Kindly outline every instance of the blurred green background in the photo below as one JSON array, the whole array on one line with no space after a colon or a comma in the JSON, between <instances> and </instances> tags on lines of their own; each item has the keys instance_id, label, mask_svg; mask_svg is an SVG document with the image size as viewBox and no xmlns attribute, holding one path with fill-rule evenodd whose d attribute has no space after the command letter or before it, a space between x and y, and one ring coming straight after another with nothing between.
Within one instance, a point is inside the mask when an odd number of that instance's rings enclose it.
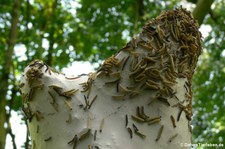
<instances>
[{"instance_id":1,"label":"blurred green background","mask_svg":"<svg viewBox=\"0 0 225 149\"><path fill-rule=\"evenodd\" d=\"M59 70L65 67L71 66L73 61L88 61L92 63L99 63L123 47L130 38L141 31L141 27L149 20L155 17L165 10L172 9L181 6L193 12L194 16L199 22L203 36L203 52L199 60L193 82L194 99L193 100L193 143L213 143L217 144L225 142L225 77L225 0L137 0L53 0L0 0L0 104L0 149L19 148L30 148L30 139L26 128L20 135L17 131L16 124L26 126L21 108L21 99L18 87L18 83L21 75L26 65L34 59L40 59ZM19 138L25 141L19 142Z\"/></svg>"}]
</instances>

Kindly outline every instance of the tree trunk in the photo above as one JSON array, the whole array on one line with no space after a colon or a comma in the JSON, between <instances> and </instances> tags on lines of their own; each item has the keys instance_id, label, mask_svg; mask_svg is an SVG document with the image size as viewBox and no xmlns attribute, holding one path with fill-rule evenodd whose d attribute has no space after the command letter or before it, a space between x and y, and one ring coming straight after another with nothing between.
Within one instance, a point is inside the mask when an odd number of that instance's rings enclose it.
<instances>
[{"instance_id":1,"label":"tree trunk","mask_svg":"<svg viewBox=\"0 0 225 149\"><path fill-rule=\"evenodd\" d=\"M130 148L128 149L167 148L191 148L182 143L191 143L191 131L190 122L192 114L192 93L191 84L192 78L198 57L201 52L201 36L195 21L186 10L181 8L173 11L168 11L164 12L159 16L146 24L140 34L134 38L114 56L107 59L97 72L85 76L69 77L57 72L53 72L51 68L41 61L34 61L25 69L25 73L20 85L23 98L23 109L28 120L28 124L32 140L33 148L49 149L58 148L69 149L73 148L84 149L84 148L119 149Z\"/></svg>"},{"instance_id":2,"label":"tree trunk","mask_svg":"<svg viewBox=\"0 0 225 149\"><path fill-rule=\"evenodd\" d=\"M5 52L5 58L3 66L2 75L1 77L0 75L0 86L1 90L0 99L0 138L0 149L4 149L5 148L6 130L5 126L6 120L6 109L5 111L6 103L6 97L8 89L8 83L10 72L10 71L12 64L12 58L14 46L16 42L17 34L17 27L19 16L20 0L15 0L14 2L12 15L11 26L8 42L7 49Z\"/></svg>"}]
</instances>

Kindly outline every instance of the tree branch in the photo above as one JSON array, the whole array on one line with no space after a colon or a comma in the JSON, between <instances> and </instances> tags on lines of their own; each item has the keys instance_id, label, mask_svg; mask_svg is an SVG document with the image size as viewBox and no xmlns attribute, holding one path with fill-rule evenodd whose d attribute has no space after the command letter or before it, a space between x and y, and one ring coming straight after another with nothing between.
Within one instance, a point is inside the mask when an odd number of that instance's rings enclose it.
<instances>
[{"instance_id":1,"label":"tree branch","mask_svg":"<svg viewBox=\"0 0 225 149\"><path fill-rule=\"evenodd\" d=\"M193 12L193 15L196 20L198 20L199 25L201 25L206 15L210 12L210 8L214 0L206 0L208 1L204 0L198 0L195 8Z\"/></svg>"}]
</instances>

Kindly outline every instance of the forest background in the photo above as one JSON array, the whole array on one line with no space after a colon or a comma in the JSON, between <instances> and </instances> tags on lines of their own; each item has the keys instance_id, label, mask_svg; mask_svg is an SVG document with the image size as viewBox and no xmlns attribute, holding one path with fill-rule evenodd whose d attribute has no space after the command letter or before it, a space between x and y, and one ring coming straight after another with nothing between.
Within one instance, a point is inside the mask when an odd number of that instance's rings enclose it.
<instances>
[{"instance_id":1,"label":"forest background","mask_svg":"<svg viewBox=\"0 0 225 149\"><path fill-rule=\"evenodd\" d=\"M22 101L18 86L20 78L24 69L28 63L35 59L40 59L44 61L49 65L60 71L76 74L86 66L91 70L96 68L106 58L115 53L125 45L134 35L139 33L144 23L160 14L160 12L182 6L191 11L196 19L198 20L203 37L203 52L201 56L194 76L193 85L194 96L193 103L193 143L212 143L217 144L225 142L225 127L224 123L225 119L224 111L225 107L225 6L225 0L119 0L95 0L93 1L87 0L0 0L0 105L0 149L19 148L24 148L28 149L30 145L30 140L22 110Z\"/></svg>"}]
</instances>

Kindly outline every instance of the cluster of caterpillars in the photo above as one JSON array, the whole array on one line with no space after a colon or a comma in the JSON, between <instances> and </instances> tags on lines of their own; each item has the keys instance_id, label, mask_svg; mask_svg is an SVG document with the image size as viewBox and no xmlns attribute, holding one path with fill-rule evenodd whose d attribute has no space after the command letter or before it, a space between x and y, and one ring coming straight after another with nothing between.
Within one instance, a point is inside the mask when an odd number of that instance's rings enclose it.
<instances>
[{"instance_id":1,"label":"cluster of caterpillars","mask_svg":"<svg viewBox=\"0 0 225 149\"><path fill-rule=\"evenodd\" d=\"M149 116L145 114L144 110L144 106L138 107L140 106L137 106L136 111L136 115L131 115L130 118L134 121L138 123L147 123L149 125L156 124L154 123L159 123L161 120L161 116L149 117ZM133 137L133 132L140 137L144 139L145 137L146 139L146 135L138 129L138 127L134 124L136 123L132 123L132 125L133 129L130 129L132 128L128 126L129 122L128 119L129 121L128 115L125 115L125 125L130 135L131 140ZM162 132L161 130L158 135L156 139L158 141L161 136ZM163 125L162 126L163 128Z\"/></svg>"},{"instance_id":2,"label":"cluster of caterpillars","mask_svg":"<svg viewBox=\"0 0 225 149\"><path fill-rule=\"evenodd\" d=\"M43 91L44 88L47 87L47 93L49 96L50 101L49 102L52 106L55 111L55 112L59 112L59 106L57 102L57 96L63 98L65 105L69 108L67 109L72 110L71 100L73 95L78 91L78 89L74 89L64 90L61 86L52 84L53 85L45 86L44 84L41 80L41 79L43 75L43 71L49 74L50 75L53 73L59 73L57 72L56 72L50 67L41 61L37 60L35 60L29 64L29 68L25 75L29 86L29 91L28 93L24 93L22 94L23 100L23 105L22 109L24 112L27 119L28 119L30 123L35 116L37 122L45 118L41 111L37 110L36 111L32 110L31 105L30 107L30 102L32 102L37 91L39 90ZM43 141L47 142L53 139L52 136L46 137ZM21 89L26 86L24 82L23 81L19 86L20 90ZM68 120L65 121L70 124L72 117L71 119L71 114L70 112ZM39 125L37 125L36 133L39 133L40 129ZM33 145L35 149L35 140L33 140Z\"/></svg>"},{"instance_id":3,"label":"cluster of caterpillars","mask_svg":"<svg viewBox=\"0 0 225 149\"><path fill-rule=\"evenodd\" d=\"M46 67L45 73L46 72L48 71L51 76L52 70L52 69L41 61L37 60L35 60L29 65L30 69L26 72L27 80L29 87L30 88L28 93L24 94L22 94L23 98L23 102L25 106L27 107L23 106L23 110L27 118L31 121L33 116L35 116L38 122L41 119L43 119L43 117L40 111L32 112L29 105L30 103L33 99L34 95L37 90L43 90L44 86L45 87L43 83L40 80L43 74L42 72L42 68ZM67 107L71 110L72 110L71 101L72 97L78 90L79 89L74 89L64 90L61 86L52 84L48 86L48 93L51 100L50 103L55 110L56 111L58 112L58 104L55 95L58 95L59 97L63 97L63 99ZM24 87L24 83L20 83L20 88Z\"/></svg>"},{"instance_id":4,"label":"cluster of caterpillars","mask_svg":"<svg viewBox=\"0 0 225 149\"><path fill-rule=\"evenodd\" d=\"M102 74L110 78L114 78L114 80L104 83L107 85L114 85L116 91L112 98L115 99L121 99L123 100L132 98L134 95L138 95L144 91L147 90L155 92L155 97L148 105L157 100L169 107L174 108L179 108L176 121L172 114L170 117L173 128L176 128L176 122L179 122L182 112L184 112L187 119L189 122L191 120L192 112L192 92L191 88L192 76L194 72L198 58L201 53L201 34L198 30L198 25L189 12L182 8L179 8L173 11L167 11L161 14L160 16L146 24L143 28L143 30L138 37L134 38L123 48L119 52L128 53L122 58L117 55L113 56L106 60L98 71L97 78L101 78ZM131 115L131 118L136 121L144 123L156 123L160 121L159 117L150 122L148 120L144 114L138 114L136 115ZM174 87L178 82L180 80L185 80L184 88L185 92L184 97L177 97L177 93ZM129 70L129 83L123 81L125 74L124 70ZM126 127L132 139L133 132L131 127L127 127L128 116L126 114ZM175 99L176 104L172 106L170 100ZM176 134L171 137L169 142L170 142L179 134ZM134 132L139 132L134 123ZM163 126L159 130L160 134L163 130ZM144 134L140 135L145 139ZM139 109L143 107L138 107Z\"/></svg>"},{"instance_id":5,"label":"cluster of caterpillars","mask_svg":"<svg viewBox=\"0 0 225 149\"><path fill-rule=\"evenodd\" d=\"M144 106L138 107L140 106L137 106L136 111L136 115L131 115L131 117L130 117L134 122L141 123L147 123L148 125L152 125L160 122L161 120L161 116L157 116L151 117L145 114L144 110ZM131 139L133 138L133 133L142 138L143 139L147 138L146 137L146 135L138 129L138 128L135 123L132 123L132 128L128 126L129 122L129 119L127 113L125 116L125 127L126 127ZM158 141L160 138L162 134L164 127L164 125L161 125L158 131L158 133L156 137L155 141ZM170 117L172 122L172 126L175 128L176 127L176 123L174 117L171 115ZM169 138L168 142L172 142L172 140L178 135L176 132L176 134Z\"/></svg>"},{"instance_id":6,"label":"cluster of caterpillars","mask_svg":"<svg viewBox=\"0 0 225 149\"><path fill-rule=\"evenodd\" d=\"M44 118L43 114L38 110L35 112L33 112L30 106L30 102L34 101L33 100L34 95L37 90L43 90L44 86L40 79L42 78L43 74L43 68L45 68L44 72L49 74L50 75L53 73L59 73L57 72L52 71L53 69L41 61L37 60L35 60L29 64L29 69L26 73L27 83L28 81L29 87L30 89L28 93L24 94L23 95L23 110L27 119L31 122L33 117L35 116L37 121L39 121ZM72 108L71 102L72 96L80 89L71 89L67 90L63 89L60 85L53 84L47 86L48 90L47 93L49 96L50 101L49 101L55 111L55 112L59 112L59 106L57 102L57 98L60 97L64 100L65 104L68 108L70 110L74 109ZM88 81L80 84L83 88L84 89L79 92L84 93L88 92L87 93L87 95L84 95L84 104L78 106L83 107L84 110L89 109L90 109L97 97L97 95L94 96L92 100L88 100L89 98L94 74L88 74L89 78ZM79 142L90 136L91 130L91 119L89 114L88 117L88 126L80 132L76 134L75 135L68 143L69 145L72 144L74 149L76 148ZM101 133L104 125L104 119L101 120L99 127L99 133ZM71 123L72 119L71 113L69 113L68 120L67 118L66 123ZM43 141L47 142L53 139L53 138L54 137L50 136L46 138ZM88 148L94 148L98 149L100 148L96 145L88 145ZM71 80L77 79L81 76L77 76L79 77L71 78L65 77L66 79ZM95 129L94 134L94 141L96 140L97 132ZM19 86L22 90L25 84L23 83L22 82ZM37 127L36 133L39 133L40 128L38 124ZM35 148L35 140L33 140L33 145Z\"/></svg>"}]
</instances>

